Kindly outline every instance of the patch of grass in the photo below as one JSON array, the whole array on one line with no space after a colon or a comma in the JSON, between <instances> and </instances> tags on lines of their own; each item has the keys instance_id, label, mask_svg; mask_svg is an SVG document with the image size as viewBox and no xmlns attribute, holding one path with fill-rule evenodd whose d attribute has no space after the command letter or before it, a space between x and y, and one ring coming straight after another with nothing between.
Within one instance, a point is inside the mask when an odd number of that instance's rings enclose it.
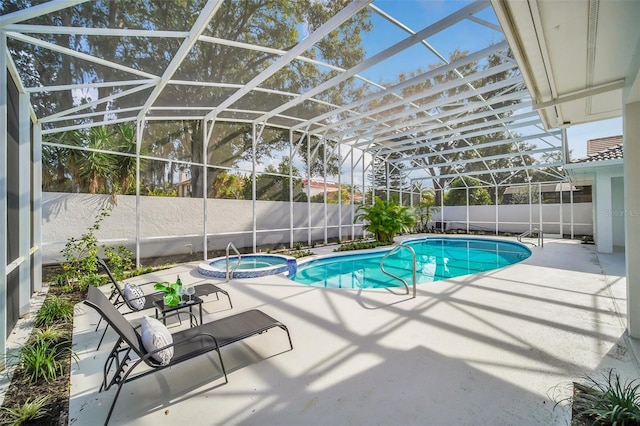
<instances>
[{"instance_id":1,"label":"patch of grass","mask_svg":"<svg viewBox=\"0 0 640 426\"><path fill-rule=\"evenodd\" d=\"M0 421L1 424L8 425L17 426L25 424L28 422L33 422L44 417L49 413L46 407L49 402L49 396L42 396L32 399L28 399L22 404L14 408L4 407L0 409L5 414Z\"/></svg>"},{"instance_id":2,"label":"patch of grass","mask_svg":"<svg viewBox=\"0 0 640 426\"><path fill-rule=\"evenodd\" d=\"M637 379L629 381L621 381L620 375L609 369L608 375L603 375L603 380L599 381L587 376L587 384L575 383L576 392L573 401L573 410L577 416L598 425L640 425L640 384Z\"/></svg>"},{"instance_id":3,"label":"patch of grass","mask_svg":"<svg viewBox=\"0 0 640 426\"><path fill-rule=\"evenodd\" d=\"M36 315L35 324L38 327L47 326L60 321L65 322L73 320L73 311L74 307L72 303L64 299L57 296L51 296L46 299L41 308Z\"/></svg>"}]
</instances>

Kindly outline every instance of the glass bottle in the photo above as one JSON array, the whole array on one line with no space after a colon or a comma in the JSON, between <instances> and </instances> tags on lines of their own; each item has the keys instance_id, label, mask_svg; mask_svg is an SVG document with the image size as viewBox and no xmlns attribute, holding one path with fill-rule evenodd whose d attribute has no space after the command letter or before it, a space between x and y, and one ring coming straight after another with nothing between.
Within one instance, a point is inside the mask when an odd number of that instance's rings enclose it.
<instances>
[{"instance_id":1,"label":"glass bottle","mask_svg":"<svg viewBox=\"0 0 640 426\"><path fill-rule=\"evenodd\" d=\"M183 290L183 286L180 278L178 274L176 282L176 292L179 298L180 302L182 302L183 294L184 294Z\"/></svg>"}]
</instances>

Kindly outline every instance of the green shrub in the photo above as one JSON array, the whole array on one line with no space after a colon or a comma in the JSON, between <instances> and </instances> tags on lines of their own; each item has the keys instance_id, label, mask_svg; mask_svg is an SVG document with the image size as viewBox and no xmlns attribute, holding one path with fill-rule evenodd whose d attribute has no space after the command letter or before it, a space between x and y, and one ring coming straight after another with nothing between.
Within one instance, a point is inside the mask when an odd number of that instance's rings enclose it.
<instances>
[{"instance_id":1,"label":"green shrub","mask_svg":"<svg viewBox=\"0 0 640 426\"><path fill-rule=\"evenodd\" d=\"M630 381L621 382L620 376L611 369L607 375L603 375L604 381L600 383L587 375L587 384L574 383L577 392L573 402L573 409L581 418L585 418L598 425L635 425L640 424L640 384L637 379Z\"/></svg>"},{"instance_id":2,"label":"green shrub","mask_svg":"<svg viewBox=\"0 0 640 426\"><path fill-rule=\"evenodd\" d=\"M355 242L343 244L337 248L332 251L336 252L356 250L376 248L376 247L389 245L393 244L389 242L371 241L361 242Z\"/></svg>"},{"instance_id":3,"label":"green shrub","mask_svg":"<svg viewBox=\"0 0 640 426\"><path fill-rule=\"evenodd\" d=\"M97 273L99 268L97 264L99 249L98 240L95 235L95 231L99 230L101 222L109 215L109 210L102 208L99 212L94 224L90 227L86 233L82 234L80 238L70 237L61 253L66 260L62 266L64 275L66 278L67 283L71 283L77 282L84 276Z\"/></svg>"},{"instance_id":4,"label":"green shrub","mask_svg":"<svg viewBox=\"0 0 640 426\"><path fill-rule=\"evenodd\" d=\"M129 277L133 277L153 272L154 268L149 266L141 266L129 272ZM164 266L169 267L171 266L169 265L164 265L156 268L158 270L163 269Z\"/></svg>"},{"instance_id":5,"label":"green shrub","mask_svg":"<svg viewBox=\"0 0 640 426\"><path fill-rule=\"evenodd\" d=\"M64 322L72 320L74 307L72 303L57 296L51 296L46 299L42 306L36 315L35 324L38 327L47 326L60 321Z\"/></svg>"},{"instance_id":6,"label":"green shrub","mask_svg":"<svg viewBox=\"0 0 640 426\"><path fill-rule=\"evenodd\" d=\"M117 281L121 281L127 278L126 271L133 269L133 253L123 245L116 248L103 245L99 246L95 232L99 230L102 221L110 215L110 209L102 208L99 212L92 226L80 238L70 237L61 253L66 261L62 265L62 273L54 277L54 284L63 287L64 291L72 291L75 284L84 292L89 285L98 286L107 283L108 278L98 272L98 256L101 249L103 250L111 271Z\"/></svg>"},{"instance_id":7,"label":"green shrub","mask_svg":"<svg viewBox=\"0 0 640 426\"><path fill-rule=\"evenodd\" d=\"M297 259L298 258L315 255L316 254L312 252L307 250L303 250L305 251L292 251L288 253L287 254Z\"/></svg>"},{"instance_id":8,"label":"green shrub","mask_svg":"<svg viewBox=\"0 0 640 426\"><path fill-rule=\"evenodd\" d=\"M415 224L415 219L410 208L393 201L384 200L376 196L374 205L362 205L358 207L357 214L354 219L355 223L360 221L364 221L363 229L374 234L377 241L383 242L392 243L396 234L403 232L409 232Z\"/></svg>"},{"instance_id":9,"label":"green shrub","mask_svg":"<svg viewBox=\"0 0 640 426\"><path fill-rule=\"evenodd\" d=\"M1 424L16 426L22 425L39 419L47 415L47 411L46 406L49 402L49 396L41 396L32 400L29 398L21 405L14 408L2 407L1 410L5 412L5 416L0 420Z\"/></svg>"},{"instance_id":10,"label":"green shrub","mask_svg":"<svg viewBox=\"0 0 640 426\"><path fill-rule=\"evenodd\" d=\"M132 251L123 246L120 246L116 248L104 246L104 253L111 272L114 277L117 281L122 281L127 278L126 271L130 271L134 268L133 255Z\"/></svg>"},{"instance_id":11,"label":"green shrub","mask_svg":"<svg viewBox=\"0 0 640 426\"><path fill-rule=\"evenodd\" d=\"M66 347L67 342L59 343L55 345L45 341L37 341L29 343L23 347L19 356L20 363L32 383L38 382L42 379L48 381L56 378L63 374L63 370L64 364L61 358L71 350Z\"/></svg>"}]
</instances>

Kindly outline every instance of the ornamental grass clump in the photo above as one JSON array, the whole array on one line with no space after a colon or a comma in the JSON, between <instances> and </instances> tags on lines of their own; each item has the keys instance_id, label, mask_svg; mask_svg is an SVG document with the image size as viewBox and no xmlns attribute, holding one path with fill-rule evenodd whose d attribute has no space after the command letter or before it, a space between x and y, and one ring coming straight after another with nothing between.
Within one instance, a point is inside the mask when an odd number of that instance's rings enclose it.
<instances>
[{"instance_id":1,"label":"ornamental grass clump","mask_svg":"<svg viewBox=\"0 0 640 426\"><path fill-rule=\"evenodd\" d=\"M35 326L40 327L50 325L56 322L65 322L73 320L73 313L74 307L72 303L64 299L57 296L50 296L43 304L39 311L37 313L35 321Z\"/></svg>"},{"instance_id":2,"label":"ornamental grass clump","mask_svg":"<svg viewBox=\"0 0 640 426\"><path fill-rule=\"evenodd\" d=\"M64 340L65 336L64 330L60 327L56 325L51 325L40 328L34 329L31 339L34 342L45 342L53 344L57 344Z\"/></svg>"},{"instance_id":3,"label":"ornamental grass clump","mask_svg":"<svg viewBox=\"0 0 640 426\"><path fill-rule=\"evenodd\" d=\"M64 373L64 364L63 359L65 354L69 354L70 351L66 342L53 344L45 340L36 340L31 343L29 343L22 348L19 358L20 364L28 376L31 383L36 383L41 380L48 381L55 379Z\"/></svg>"},{"instance_id":4,"label":"ornamental grass clump","mask_svg":"<svg viewBox=\"0 0 640 426\"><path fill-rule=\"evenodd\" d=\"M576 383L574 385L576 390L573 402L573 409L577 416L598 425L616 425L621 426L640 425L640 384L638 379L622 382L620 376L611 369L607 375L603 375L604 381L600 382L588 376L586 384Z\"/></svg>"},{"instance_id":5,"label":"ornamental grass clump","mask_svg":"<svg viewBox=\"0 0 640 426\"><path fill-rule=\"evenodd\" d=\"M2 407L0 411L4 413L0 420L0 424L6 425L17 426L27 424L35 424L38 419L41 419L47 415L48 411L46 407L49 403L49 396L42 396L33 399L29 398L22 404L14 408L8 407Z\"/></svg>"}]
</instances>

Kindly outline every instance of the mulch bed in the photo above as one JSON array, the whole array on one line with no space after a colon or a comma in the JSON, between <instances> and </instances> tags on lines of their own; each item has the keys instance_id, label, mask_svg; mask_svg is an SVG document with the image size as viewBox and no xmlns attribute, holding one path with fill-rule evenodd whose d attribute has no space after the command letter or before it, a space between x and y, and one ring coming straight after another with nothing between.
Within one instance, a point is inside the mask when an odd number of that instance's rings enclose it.
<instances>
[{"instance_id":1,"label":"mulch bed","mask_svg":"<svg viewBox=\"0 0 640 426\"><path fill-rule=\"evenodd\" d=\"M28 399L32 400L42 396L49 396L49 402L46 416L35 421L24 423L26 425L66 425L68 420L70 377L70 366L71 358L64 361L63 369L64 373L56 379L49 382L42 380L32 384L21 366L16 367L10 386L5 396L2 407L15 408L23 404ZM57 295L69 301L75 305L85 299L85 292L75 291L71 293L61 293L59 288L51 287L47 296ZM59 325L68 341L67 346L71 347L73 324L69 321ZM0 419L7 414L1 413Z\"/></svg>"}]
</instances>

